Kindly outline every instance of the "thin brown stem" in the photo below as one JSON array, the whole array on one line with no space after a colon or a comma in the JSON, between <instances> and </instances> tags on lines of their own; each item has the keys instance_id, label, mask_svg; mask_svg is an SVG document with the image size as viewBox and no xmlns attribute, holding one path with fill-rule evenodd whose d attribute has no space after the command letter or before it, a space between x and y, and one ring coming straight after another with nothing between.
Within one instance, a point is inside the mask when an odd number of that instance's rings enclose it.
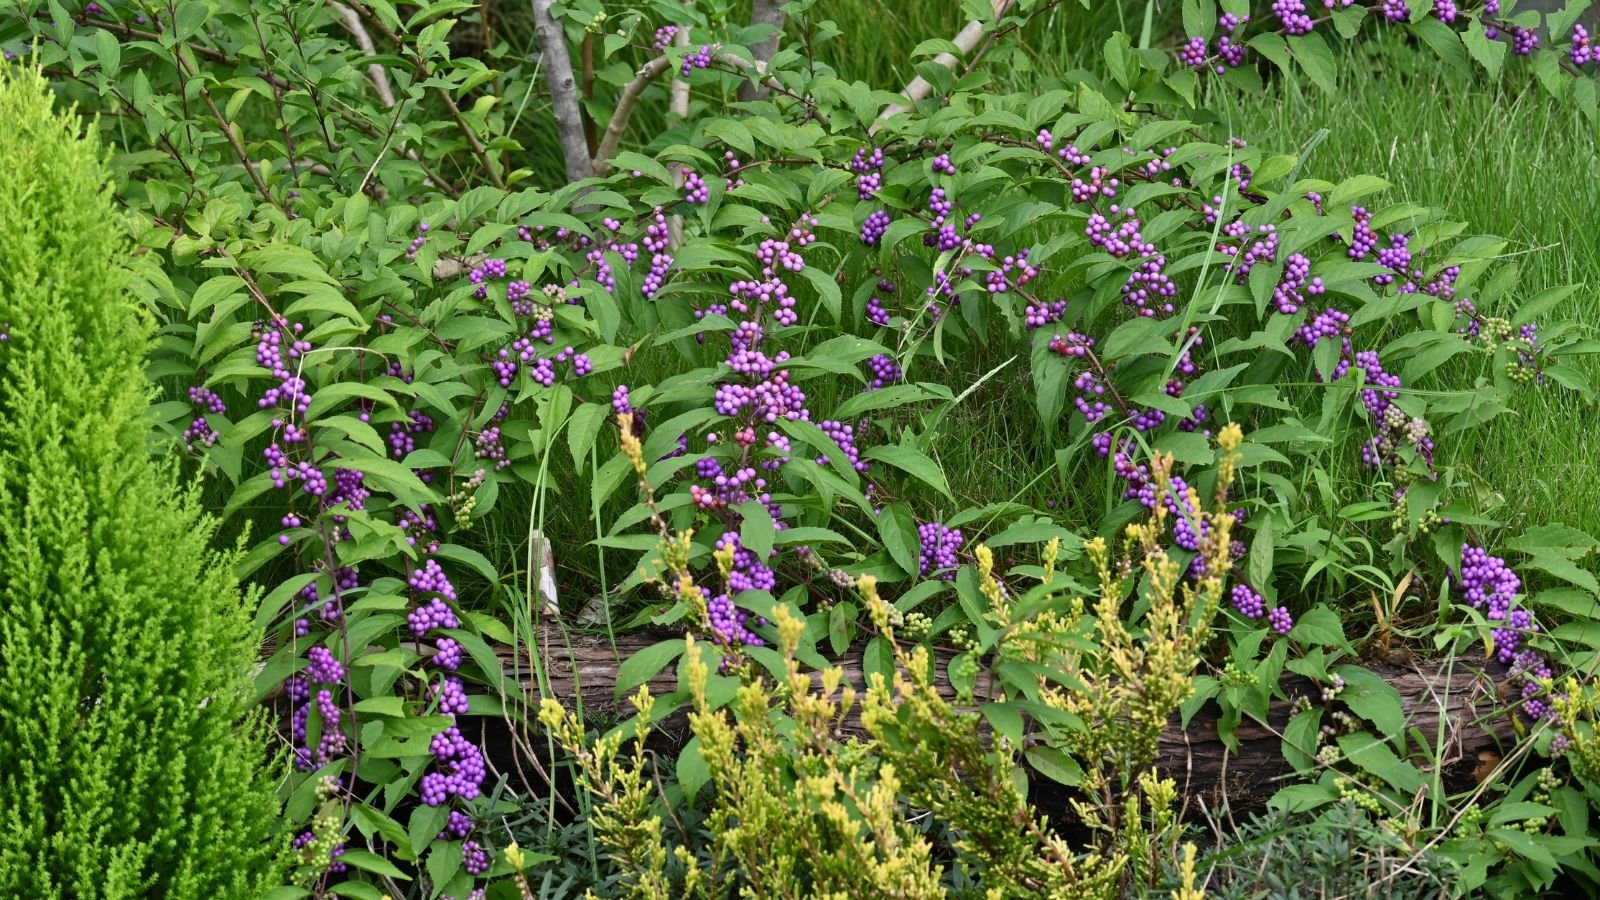
<instances>
[{"instance_id":1,"label":"thin brown stem","mask_svg":"<svg viewBox=\"0 0 1600 900\"><path fill-rule=\"evenodd\" d=\"M598 145L598 124L590 114L587 105L593 101L595 80L594 53L594 35L586 32L581 47L582 83L582 95L584 102L579 109L587 146L592 157Z\"/></svg>"},{"instance_id":2,"label":"thin brown stem","mask_svg":"<svg viewBox=\"0 0 1600 900\"><path fill-rule=\"evenodd\" d=\"M250 158L233 124L227 121L206 88L202 83L199 88L199 95L219 125L231 148L263 198L269 203L287 213L286 209L273 197L261 176L257 166ZM174 56L180 76L192 65L184 59L183 53L187 43L180 40L174 49Z\"/></svg>"},{"instance_id":3,"label":"thin brown stem","mask_svg":"<svg viewBox=\"0 0 1600 900\"><path fill-rule=\"evenodd\" d=\"M489 158L485 147L476 132L466 120L450 91L442 87L434 87L435 93L444 104L468 143L469 147L493 185L498 188L505 188L505 183L497 168ZM349 6L405 55L416 70L418 76L425 81L435 74L424 58L413 49L380 18L359 0L347 0Z\"/></svg>"}]
</instances>

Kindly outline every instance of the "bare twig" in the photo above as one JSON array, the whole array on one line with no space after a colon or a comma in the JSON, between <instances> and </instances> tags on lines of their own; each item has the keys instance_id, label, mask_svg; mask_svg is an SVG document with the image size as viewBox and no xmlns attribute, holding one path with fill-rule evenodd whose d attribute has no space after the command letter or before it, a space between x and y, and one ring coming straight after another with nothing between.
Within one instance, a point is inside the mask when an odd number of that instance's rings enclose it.
<instances>
[{"instance_id":1,"label":"bare twig","mask_svg":"<svg viewBox=\"0 0 1600 900\"><path fill-rule=\"evenodd\" d=\"M203 85L199 90L199 95L219 125L230 147L264 200L279 209L284 210L283 205L273 197L261 176L260 172L249 156L244 147L234 124L227 120L215 103L208 90ZM188 70L188 64L183 55L184 42L180 41L174 56L180 74Z\"/></svg>"},{"instance_id":2,"label":"bare twig","mask_svg":"<svg viewBox=\"0 0 1600 900\"><path fill-rule=\"evenodd\" d=\"M475 131L465 118L450 90L438 86L434 92L444 104L461 131L479 164L495 187L504 189L505 183L498 169L488 157L485 147ZM351 8L374 27L401 52L408 57L419 78L426 80L432 77L433 71L424 58L410 46L370 9L358 0L344 0Z\"/></svg>"},{"instance_id":3,"label":"bare twig","mask_svg":"<svg viewBox=\"0 0 1600 900\"><path fill-rule=\"evenodd\" d=\"M633 80L625 87L592 163L593 174L603 176L611 170L610 160L618 151L623 133L640 96L649 84L671 67L671 61L664 55L652 59L640 69ZM753 70L756 78L773 89L783 90L782 86L766 74L764 64L751 62L731 54L719 52L713 55L713 60L740 71Z\"/></svg>"},{"instance_id":4,"label":"bare twig","mask_svg":"<svg viewBox=\"0 0 1600 900\"><path fill-rule=\"evenodd\" d=\"M605 175L611 170L610 160L616 153L632 112L640 96L649 84L671 67L671 60L664 55L650 59L638 72L635 77L624 89L591 164L593 175Z\"/></svg>"},{"instance_id":5,"label":"bare twig","mask_svg":"<svg viewBox=\"0 0 1600 900\"><path fill-rule=\"evenodd\" d=\"M902 92L904 102L891 104L883 110L879 117L879 123L901 113L908 111L928 96L932 89L932 84L919 75L911 81ZM973 19L956 35L952 42L962 54L969 53L983 41L988 24ZM944 52L933 59L935 63L953 71L959 61L958 56ZM991 0L991 6L996 20L1003 16L1014 0Z\"/></svg>"},{"instance_id":6,"label":"bare twig","mask_svg":"<svg viewBox=\"0 0 1600 900\"><path fill-rule=\"evenodd\" d=\"M785 18L783 7L785 0L754 0L750 22L751 26L768 25L774 26L776 30L761 42L750 48L757 63L764 65L776 52L783 29ZM737 97L741 101L754 101L764 99L768 92L767 87L762 82L746 82L740 86Z\"/></svg>"},{"instance_id":7,"label":"bare twig","mask_svg":"<svg viewBox=\"0 0 1600 900\"><path fill-rule=\"evenodd\" d=\"M360 18L354 10L337 0L327 0L328 4L340 17L342 26L349 32L363 51L370 56L377 56L375 45ZM373 62L367 68L369 79L385 108L392 108L396 103L387 71L383 65Z\"/></svg>"},{"instance_id":8,"label":"bare twig","mask_svg":"<svg viewBox=\"0 0 1600 900\"><path fill-rule=\"evenodd\" d=\"M532 0L536 37L542 56L542 65L548 82L559 142L562 148L567 176L570 182L580 181L593 175L594 164L589 154L583 126L577 84L564 31L551 12L555 0Z\"/></svg>"}]
</instances>

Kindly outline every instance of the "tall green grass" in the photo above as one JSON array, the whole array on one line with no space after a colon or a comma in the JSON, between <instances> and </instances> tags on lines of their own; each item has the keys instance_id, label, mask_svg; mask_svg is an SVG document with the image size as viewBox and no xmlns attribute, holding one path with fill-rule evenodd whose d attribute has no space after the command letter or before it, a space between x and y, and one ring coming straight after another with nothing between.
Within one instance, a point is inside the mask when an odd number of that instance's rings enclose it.
<instances>
[{"instance_id":1,"label":"tall green grass","mask_svg":"<svg viewBox=\"0 0 1600 900\"><path fill-rule=\"evenodd\" d=\"M1240 134L1255 143L1291 153L1326 132L1305 154L1305 174L1336 180L1363 173L1385 176L1393 187L1372 202L1411 202L1444 209L1473 233L1495 234L1510 241L1505 255L1514 257L1522 275L1516 297L1524 300L1547 288L1573 283L1583 287L1551 315L1595 327L1600 316L1600 131L1540 90L1526 66L1511 66L1496 85L1478 75L1445 69L1431 53L1411 49L1393 40L1380 40L1346 52L1337 96L1292 82L1277 82L1264 95L1240 99L1228 107ZM1594 434L1600 414L1576 395L1552 384L1520 392L1512 413L1470 433L1452 457L1465 463L1482 484L1481 501L1504 504L1494 513L1512 528L1555 521L1600 532L1600 435ZM1600 381L1600 367L1589 365L1590 380Z\"/></svg>"},{"instance_id":2,"label":"tall green grass","mask_svg":"<svg viewBox=\"0 0 1600 900\"><path fill-rule=\"evenodd\" d=\"M1556 316L1595 325L1600 316L1600 164L1596 130L1575 113L1540 92L1526 66L1511 64L1496 85L1478 73L1447 70L1434 54L1385 35L1344 48L1339 94L1330 95L1292 79L1274 78L1260 94L1218 93L1211 107L1236 133L1272 152L1303 152L1305 175L1336 180L1358 174L1382 174L1393 187L1368 203L1412 202L1443 209L1473 232L1501 235L1521 270L1520 298L1563 283L1585 285ZM913 377L961 387L999 368L959 405L899 413L897 424L931 432L926 447L949 475L957 504L932 496L914 498L928 516L1013 499L1037 507L1050 503L1068 526L1090 527L1120 500L1091 454L1080 452L1058 467L1057 451L1066 441L1065 431L1037 427L1027 359L1011 347L972 348L950 358L948 370L931 358L919 359ZM1522 391L1512 412L1441 449L1443 458L1466 469L1479 490L1473 502L1516 529L1556 521L1600 532L1600 450L1587 431L1596 418L1593 406L1554 384ZM913 76L911 51L922 39L953 34L962 22L956 4L875 0L821 0L814 12L841 25L841 36L816 46L817 58L846 79L895 87ZM1017 35L1021 51L1004 64L985 67L997 92L1023 90L1052 75L1095 66L1103 39L1115 30L1142 31L1145 5L1129 4L1089 13L1065 3ZM589 591L622 580L630 553L601 554L589 503L552 503L531 487L505 491L499 514L486 523L503 560L521 562L527 523L516 517L540 509L543 528L568 550L558 564ZM1372 494L1371 478L1352 455L1327 461L1336 494L1362 500ZM641 352L624 375L630 384L650 384L684 365L673 350ZM589 480L565 460L552 462L549 485ZM1152 15L1151 41L1159 43L1172 25L1170 13ZM631 490L619 490L601 517L612 517ZM818 409L831 409L830 398L818 396ZM805 40L791 24L790 40Z\"/></svg>"}]
</instances>

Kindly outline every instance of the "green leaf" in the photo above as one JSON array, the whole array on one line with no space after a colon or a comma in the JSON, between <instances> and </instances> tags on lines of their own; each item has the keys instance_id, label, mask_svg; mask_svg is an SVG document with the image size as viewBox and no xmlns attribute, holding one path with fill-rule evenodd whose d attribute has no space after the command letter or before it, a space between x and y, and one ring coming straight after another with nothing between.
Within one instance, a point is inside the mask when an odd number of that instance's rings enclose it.
<instances>
[{"instance_id":1,"label":"green leaf","mask_svg":"<svg viewBox=\"0 0 1600 900\"><path fill-rule=\"evenodd\" d=\"M437 842L430 849L426 866L429 877L435 885L447 885L461 868L462 860L460 850L448 842Z\"/></svg>"},{"instance_id":2,"label":"green leaf","mask_svg":"<svg viewBox=\"0 0 1600 900\"><path fill-rule=\"evenodd\" d=\"M1513 325L1523 325L1531 323L1578 290L1577 284L1550 288L1540 292L1527 302L1520 305L1512 319ZM1541 56L1553 56L1554 54L1545 53Z\"/></svg>"},{"instance_id":3,"label":"green leaf","mask_svg":"<svg viewBox=\"0 0 1600 900\"><path fill-rule=\"evenodd\" d=\"M1327 44L1320 34L1312 32L1294 38L1288 42L1291 52L1314 83L1327 93L1335 93L1337 88L1337 65Z\"/></svg>"},{"instance_id":4,"label":"green leaf","mask_svg":"<svg viewBox=\"0 0 1600 900\"><path fill-rule=\"evenodd\" d=\"M413 811L408 824L408 841L413 854L420 857L422 853L444 828L448 817L448 808L441 806L436 807L423 804L416 807Z\"/></svg>"},{"instance_id":5,"label":"green leaf","mask_svg":"<svg viewBox=\"0 0 1600 900\"><path fill-rule=\"evenodd\" d=\"M1545 555L1576 559L1587 555L1600 546L1600 542L1581 530L1563 524L1556 523L1531 527L1520 536L1504 545L1508 549L1532 555Z\"/></svg>"},{"instance_id":6,"label":"green leaf","mask_svg":"<svg viewBox=\"0 0 1600 900\"><path fill-rule=\"evenodd\" d=\"M1593 574L1581 568L1569 559L1551 554L1534 554L1523 565L1539 569L1594 594L1600 595L1600 584Z\"/></svg>"},{"instance_id":7,"label":"green leaf","mask_svg":"<svg viewBox=\"0 0 1600 900\"><path fill-rule=\"evenodd\" d=\"M685 641L680 638L672 638L636 651L620 664L617 673L615 696L620 699L632 693L635 688L649 681L685 651Z\"/></svg>"},{"instance_id":8,"label":"green leaf","mask_svg":"<svg viewBox=\"0 0 1600 900\"><path fill-rule=\"evenodd\" d=\"M1247 574L1253 587L1269 599L1274 599L1272 588L1272 576L1275 545L1275 518L1269 514L1259 516L1259 523L1250 547L1247 565Z\"/></svg>"},{"instance_id":9,"label":"green leaf","mask_svg":"<svg viewBox=\"0 0 1600 900\"><path fill-rule=\"evenodd\" d=\"M599 433L605 423L609 409L602 403L595 402L578 404L567 424L567 442L575 469L581 471Z\"/></svg>"},{"instance_id":10,"label":"green leaf","mask_svg":"<svg viewBox=\"0 0 1600 900\"><path fill-rule=\"evenodd\" d=\"M742 518L739 533L742 546L754 554L758 560L765 562L771 553L776 532L771 514L762 503L755 501L748 501L738 505L737 509Z\"/></svg>"},{"instance_id":11,"label":"green leaf","mask_svg":"<svg viewBox=\"0 0 1600 900\"><path fill-rule=\"evenodd\" d=\"M1421 790L1426 780L1414 766L1398 757L1386 741L1366 732L1341 735L1338 739L1339 746L1348 760L1368 772L1379 777L1398 790L1409 796Z\"/></svg>"},{"instance_id":12,"label":"green leaf","mask_svg":"<svg viewBox=\"0 0 1600 900\"><path fill-rule=\"evenodd\" d=\"M405 700L397 696L379 696L358 701L352 708L353 712L362 715L374 715L393 718L405 718Z\"/></svg>"},{"instance_id":13,"label":"green leaf","mask_svg":"<svg viewBox=\"0 0 1600 900\"><path fill-rule=\"evenodd\" d=\"M329 887L329 892L338 896L352 898L352 900L383 900L387 895L375 886L365 882L353 880L347 880L335 884Z\"/></svg>"},{"instance_id":14,"label":"green leaf","mask_svg":"<svg viewBox=\"0 0 1600 900\"><path fill-rule=\"evenodd\" d=\"M1273 32L1261 32L1252 37L1248 42L1248 46L1272 62L1287 76L1293 77L1293 71L1289 51L1283 37Z\"/></svg>"},{"instance_id":15,"label":"green leaf","mask_svg":"<svg viewBox=\"0 0 1600 900\"><path fill-rule=\"evenodd\" d=\"M242 254L244 264L259 273L291 276L295 278L322 282L337 286L338 282L330 276L315 255L302 247L283 244L270 244L260 249Z\"/></svg>"},{"instance_id":16,"label":"green leaf","mask_svg":"<svg viewBox=\"0 0 1600 900\"><path fill-rule=\"evenodd\" d=\"M656 160L631 151L624 151L617 154L613 159L613 165L617 171L626 172L638 171L664 185L669 185L673 184L673 178L666 166Z\"/></svg>"},{"instance_id":17,"label":"green leaf","mask_svg":"<svg viewBox=\"0 0 1600 900\"><path fill-rule=\"evenodd\" d=\"M375 835L380 835L386 840L402 848L408 843L405 830L389 816L364 803L355 803L350 808L350 816L362 833L369 838Z\"/></svg>"},{"instance_id":18,"label":"green leaf","mask_svg":"<svg viewBox=\"0 0 1600 900\"><path fill-rule=\"evenodd\" d=\"M850 420L866 412L888 408L898 409L913 403L929 400L950 398L936 393L927 386L920 384L901 384L855 394L834 408L833 418L843 421Z\"/></svg>"},{"instance_id":19,"label":"green leaf","mask_svg":"<svg viewBox=\"0 0 1600 900\"><path fill-rule=\"evenodd\" d=\"M410 877L386 859L368 851L356 849L348 849L338 858L345 864L361 870L403 881L411 881Z\"/></svg>"},{"instance_id":20,"label":"green leaf","mask_svg":"<svg viewBox=\"0 0 1600 900\"><path fill-rule=\"evenodd\" d=\"M1366 6L1356 5L1335 11L1332 16L1337 33L1345 40L1350 40L1358 34L1363 20L1367 12Z\"/></svg>"},{"instance_id":21,"label":"green leaf","mask_svg":"<svg viewBox=\"0 0 1600 900\"><path fill-rule=\"evenodd\" d=\"M1174 327L1171 322L1151 317L1136 317L1117 327L1106 339L1102 348L1101 358L1107 363L1137 355L1169 355L1173 349L1169 339Z\"/></svg>"},{"instance_id":22,"label":"green leaf","mask_svg":"<svg viewBox=\"0 0 1600 900\"><path fill-rule=\"evenodd\" d=\"M947 664L946 675L951 685L956 691L965 695L969 695L976 685L977 672L969 671L963 672L965 661L972 653L968 652L955 655Z\"/></svg>"},{"instance_id":23,"label":"green leaf","mask_svg":"<svg viewBox=\"0 0 1600 900\"><path fill-rule=\"evenodd\" d=\"M1490 829L1486 832L1487 836L1503 843L1523 858L1546 867L1551 870L1558 868L1557 860L1537 839L1520 829L1498 827ZM1548 839L1549 835L1540 835L1541 839Z\"/></svg>"},{"instance_id":24,"label":"green leaf","mask_svg":"<svg viewBox=\"0 0 1600 900\"><path fill-rule=\"evenodd\" d=\"M1335 674L1344 679L1345 685L1338 698L1355 713L1373 724L1381 734L1390 735L1401 734L1406 722L1401 698L1397 689L1378 675L1360 666L1347 664L1339 666L1334 670Z\"/></svg>"},{"instance_id":25,"label":"green leaf","mask_svg":"<svg viewBox=\"0 0 1600 900\"><path fill-rule=\"evenodd\" d=\"M755 152L755 144L749 128L736 119L728 118L720 118L709 121L704 127L705 133L720 140L739 151L746 156L753 156Z\"/></svg>"},{"instance_id":26,"label":"green leaf","mask_svg":"<svg viewBox=\"0 0 1600 900\"><path fill-rule=\"evenodd\" d=\"M1131 86L1132 76L1131 68L1133 62L1130 37L1125 33L1117 30L1107 39L1103 47L1102 58L1113 77L1125 88Z\"/></svg>"},{"instance_id":27,"label":"green leaf","mask_svg":"<svg viewBox=\"0 0 1600 900\"><path fill-rule=\"evenodd\" d=\"M1326 202L1328 208L1340 207L1357 198L1388 189L1392 186L1388 180L1372 175L1357 175L1340 182L1329 194ZM1330 285L1336 283L1330 274L1328 281Z\"/></svg>"},{"instance_id":28,"label":"green leaf","mask_svg":"<svg viewBox=\"0 0 1600 900\"><path fill-rule=\"evenodd\" d=\"M1545 23L1549 37L1559 40L1567 37L1572 25L1578 21L1586 10L1592 7L1592 0L1568 0L1564 7L1557 11L1547 12Z\"/></svg>"},{"instance_id":29,"label":"green leaf","mask_svg":"<svg viewBox=\"0 0 1600 900\"><path fill-rule=\"evenodd\" d=\"M1459 70L1465 70L1468 66L1467 56L1461 38L1455 30L1436 17L1426 15L1416 19L1410 25L1410 30L1420 38L1440 57L1451 66Z\"/></svg>"},{"instance_id":30,"label":"green leaf","mask_svg":"<svg viewBox=\"0 0 1600 900\"><path fill-rule=\"evenodd\" d=\"M1330 786L1319 784L1296 784L1278 790L1268 802L1268 806L1274 809L1289 813L1308 812L1338 800L1338 793Z\"/></svg>"},{"instance_id":31,"label":"green leaf","mask_svg":"<svg viewBox=\"0 0 1600 900\"><path fill-rule=\"evenodd\" d=\"M120 46L115 38L107 29L96 29L95 36L96 55L102 70L108 75L116 75L120 69L121 57Z\"/></svg>"},{"instance_id":32,"label":"green leaf","mask_svg":"<svg viewBox=\"0 0 1600 900\"><path fill-rule=\"evenodd\" d=\"M1217 22L1217 13L1213 0L1183 0L1182 9L1182 21L1185 34L1189 36L1199 36L1209 41L1213 35Z\"/></svg>"},{"instance_id":33,"label":"green leaf","mask_svg":"<svg viewBox=\"0 0 1600 900\"><path fill-rule=\"evenodd\" d=\"M1475 17L1461 37L1468 52L1488 73L1491 80L1497 79L1507 50L1506 43L1496 40L1491 40L1487 37L1484 23Z\"/></svg>"},{"instance_id":34,"label":"green leaf","mask_svg":"<svg viewBox=\"0 0 1600 900\"><path fill-rule=\"evenodd\" d=\"M393 461L377 457L362 458L346 456L339 463L340 467L361 472L379 482L379 487L389 491L405 505L414 509L434 500L432 493L411 470Z\"/></svg>"},{"instance_id":35,"label":"green leaf","mask_svg":"<svg viewBox=\"0 0 1600 900\"><path fill-rule=\"evenodd\" d=\"M912 447L901 445L879 445L866 451L863 455L867 459L880 461L909 474L932 487L949 499L954 499L943 472L939 468L927 455Z\"/></svg>"},{"instance_id":36,"label":"green leaf","mask_svg":"<svg viewBox=\"0 0 1600 900\"><path fill-rule=\"evenodd\" d=\"M1071 787L1076 787L1081 783L1083 772L1077 761L1060 750L1047 745L1040 744L1026 749L1025 758L1034 770L1059 783Z\"/></svg>"},{"instance_id":37,"label":"green leaf","mask_svg":"<svg viewBox=\"0 0 1600 900\"><path fill-rule=\"evenodd\" d=\"M222 300L235 294L242 293L246 283L236 275L220 274L207 279L195 290L190 300L186 314L191 318L196 318L202 310L212 309Z\"/></svg>"},{"instance_id":38,"label":"green leaf","mask_svg":"<svg viewBox=\"0 0 1600 900\"><path fill-rule=\"evenodd\" d=\"M918 43L911 52L910 56L914 59L919 59L923 57L947 54L958 57L962 55L960 47L950 40L945 38L929 38Z\"/></svg>"},{"instance_id":39,"label":"green leaf","mask_svg":"<svg viewBox=\"0 0 1600 900\"><path fill-rule=\"evenodd\" d=\"M917 576L919 568L919 546L914 518L907 504L898 501L887 507L877 516L878 532L884 547L898 566L908 575Z\"/></svg>"},{"instance_id":40,"label":"green leaf","mask_svg":"<svg viewBox=\"0 0 1600 900\"><path fill-rule=\"evenodd\" d=\"M1529 599L1533 605L1555 610L1581 620L1600 620L1600 600L1589 592L1572 588L1552 588L1540 591Z\"/></svg>"},{"instance_id":41,"label":"green leaf","mask_svg":"<svg viewBox=\"0 0 1600 900\"><path fill-rule=\"evenodd\" d=\"M802 276L810 283L817 292L819 298L834 323L840 323L842 314L842 293L835 276L815 266L808 265L800 271Z\"/></svg>"},{"instance_id":42,"label":"green leaf","mask_svg":"<svg viewBox=\"0 0 1600 900\"><path fill-rule=\"evenodd\" d=\"M1283 733L1282 753L1285 759L1301 774L1307 774L1316 770L1317 762L1314 754L1318 746L1322 712L1321 708L1310 708L1295 714L1290 720Z\"/></svg>"},{"instance_id":43,"label":"green leaf","mask_svg":"<svg viewBox=\"0 0 1600 900\"><path fill-rule=\"evenodd\" d=\"M201 0L189 0L178 7L175 18L177 36L179 40L184 40L196 33L210 17L210 4Z\"/></svg>"},{"instance_id":44,"label":"green leaf","mask_svg":"<svg viewBox=\"0 0 1600 900\"><path fill-rule=\"evenodd\" d=\"M875 674L881 675L888 685L891 681L895 670L892 644L883 636L879 635L872 638L867 644L863 653L863 673L869 679Z\"/></svg>"},{"instance_id":45,"label":"green leaf","mask_svg":"<svg viewBox=\"0 0 1600 900\"><path fill-rule=\"evenodd\" d=\"M861 609L854 602L844 601L834 605L828 615L828 632L832 650L835 655L841 655L848 649L856 633L856 623Z\"/></svg>"},{"instance_id":46,"label":"green leaf","mask_svg":"<svg viewBox=\"0 0 1600 900\"><path fill-rule=\"evenodd\" d=\"M1292 639L1304 644L1350 650L1339 615L1324 605L1320 605L1300 615L1289 635Z\"/></svg>"},{"instance_id":47,"label":"green leaf","mask_svg":"<svg viewBox=\"0 0 1600 900\"><path fill-rule=\"evenodd\" d=\"M1023 744L1024 723L1022 715L1013 705L1003 702L989 702L981 705L981 711L996 733L1010 740L1015 747Z\"/></svg>"},{"instance_id":48,"label":"green leaf","mask_svg":"<svg viewBox=\"0 0 1600 900\"><path fill-rule=\"evenodd\" d=\"M679 753L676 770L677 781L689 799L693 799L699 791L710 779L709 767L703 756L699 736L690 739Z\"/></svg>"},{"instance_id":49,"label":"green leaf","mask_svg":"<svg viewBox=\"0 0 1600 900\"><path fill-rule=\"evenodd\" d=\"M435 555L467 566L491 584L499 582L499 573L493 564L480 552L472 548L452 543L440 544Z\"/></svg>"}]
</instances>

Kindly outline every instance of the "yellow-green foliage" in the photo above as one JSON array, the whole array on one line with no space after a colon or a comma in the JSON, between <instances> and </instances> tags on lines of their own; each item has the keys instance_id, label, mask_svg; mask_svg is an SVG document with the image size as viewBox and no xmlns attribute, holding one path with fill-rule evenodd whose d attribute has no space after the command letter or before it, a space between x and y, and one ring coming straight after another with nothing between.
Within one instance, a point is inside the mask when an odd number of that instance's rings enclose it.
<instances>
[{"instance_id":1,"label":"yellow-green foliage","mask_svg":"<svg viewBox=\"0 0 1600 900\"><path fill-rule=\"evenodd\" d=\"M242 724L252 722L248 666L256 652L230 562L209 550L212 528L190 495L175 491L168 471L151 459L146 441L149 390L142 371L151 329L121 277L126 251L96 145L83 139L72 116L53 112L44 82L35 71L4 65L0 73L0 323L9 323L10 339L0 344L0 823L0 897L255 898L280 882L278 818L264 747Z\"/></svg>"},{"instance_id":2,"label":"yellow-green foliage","mask_svg":"<svg viewBox=\"0 0 1600 900\"><path fill-rule=\"evenodd\" d=\"M1157 884L1167 860L1182 878L1174 900L1198 900L1193 846L1176 846L1175 784L1152 771L1160 731L1192 689L1192 679L1222 595L1232 521L1220 503L1232 478L1240 432L1231 425L1218 438L1223 451L1215 512L1188 496L1210 577L1180 587L1179 568L1160 544L1167 527L1165 504L1158 504L1150 521L1129 527L1126 554L1114 561L1102 540L1088 546L1101 580L1091 616L1080 597L1054 603L1054 583L1055 545L1046 548L1043 585L1017 604L995 575L992 552L977 548L980 590L1002 632L994 650L1000 658L1032 662L1041 702L1078 722L1077 727L1051 733L1056 746L1083 764L1085 796L1073 808L1095 836L1090 847L1073 846L1027 802L1017 746L981 728L981 716L940 693L927 647L907 649L894 639L894 611L878 594L876 580L865 575L856 583L877 632L889 639L896 665L891 678L875 672L860 697L837 666L809 676L795 657L805 624L781 604L774 613L786 675L778 684L747 676L728 708L714 710L708 700L709 664L692 637L686 639L686 678L694 706L690 720L714 789L706 824L708 847L667 849L644 741L653 700L641 688L631 755L623 758L621 732L589 742L573 715L547 699L539 717L578 763L582 783L600 802L592 824L632 895L653 898L745 894L766 897L937 896L944 891L931 844L910 821L912 810L927 810L945 823L963 867L978 878L988 897L1122 898ZM658 580L687 610L704 619L707 599L688 571L688 535L663 539ZM1122 607L1140 570L1149 611L1135 624L1125 620ZM865 739L843 739L840 726L858 701ZM1158 457L1151 468L1157 486L1167 491L1169 460ZM724 577L730 562L726 549L717 555Z\"/></svg>"}]
</instances>

